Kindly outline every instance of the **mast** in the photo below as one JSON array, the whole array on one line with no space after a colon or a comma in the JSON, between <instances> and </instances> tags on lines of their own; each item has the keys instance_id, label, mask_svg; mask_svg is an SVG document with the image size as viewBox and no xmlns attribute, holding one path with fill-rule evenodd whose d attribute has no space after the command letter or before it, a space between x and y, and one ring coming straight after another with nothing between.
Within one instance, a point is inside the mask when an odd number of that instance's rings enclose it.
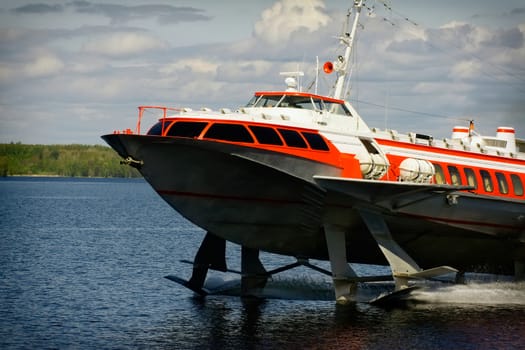
<instances>
[{"instance_id":1,"label":"mast","mask_svg":"<svg viewBox=\"0 0 525 350\"><path fill-rule=\"evenodd\" d=\"M349 61L353 45L358 24L359 18L363 4L363 0L354 1L355 14L353 23L352 28L350 33L344 32L340 38L340 42L346 45L344 56L339 56L336 60L333 65L335 70L339 73L335 84L335 88L333 97L337 99L343 99L343 88L346 80L349 75Z\"/></svg>"}]
</instances>

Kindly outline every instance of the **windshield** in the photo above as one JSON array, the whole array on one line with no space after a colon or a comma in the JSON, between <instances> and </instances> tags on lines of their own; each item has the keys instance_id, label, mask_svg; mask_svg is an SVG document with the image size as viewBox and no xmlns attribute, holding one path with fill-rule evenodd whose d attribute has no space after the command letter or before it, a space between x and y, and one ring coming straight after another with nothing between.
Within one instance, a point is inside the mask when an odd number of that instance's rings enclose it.
<instances>
[{"instance_id":1,"label":"windshield","mask_svg":"<svg viewBox=\"0 0 525 350\"><path fill-rule=\"evenodd\" d=\"M319 98L315 98L310 96L272 95L262 95L258 96L254 96L245 107L269 107L292 108L305 109L319 111L327 111L331 113L351 116L351 114L345 106L341 103L325 101Z\"/></svg>"}]
</instances>

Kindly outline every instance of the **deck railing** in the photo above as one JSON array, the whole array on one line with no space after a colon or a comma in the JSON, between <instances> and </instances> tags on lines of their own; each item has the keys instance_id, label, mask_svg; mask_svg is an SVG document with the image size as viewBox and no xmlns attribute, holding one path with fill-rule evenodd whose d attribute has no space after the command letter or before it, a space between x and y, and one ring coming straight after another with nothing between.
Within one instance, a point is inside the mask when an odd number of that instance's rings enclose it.
<instances>
[{"instance_id":1,"label":"deck railing","mask_svg":"<svg viewBox=\"0 0 525 350\"><path fill-rule=\"evenodd\" d=\"M141 124L143 115L145 110L150 109L159 109L163 111L163 115L161 120L163 121L167 118L167 114L168 110L180 112L182 110L178 108L167 107L163 106L140 106L138 107L139 111L138 119L135 133L140 135L141 129ZM164 129L164 123L162 123L163 127ZM162 135L164 131L165 130L162 130Z\"/></svg>"}]
</instances>

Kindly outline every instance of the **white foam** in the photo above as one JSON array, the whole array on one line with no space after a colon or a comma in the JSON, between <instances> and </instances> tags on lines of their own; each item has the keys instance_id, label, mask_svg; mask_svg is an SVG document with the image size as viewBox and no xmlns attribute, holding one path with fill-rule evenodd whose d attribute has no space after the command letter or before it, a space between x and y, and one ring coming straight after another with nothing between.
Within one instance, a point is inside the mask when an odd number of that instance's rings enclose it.
<instances>
[{"instance_id":1,"label":"white foam","mask_svg":"<svg viewBox=\"0 0 525 350\"><path fill-rule=\"evenodd\" d=\"M422 289L414 291L411 295L410 299L416 301L428 303L463 304L488 305L521 305L525 306L525 282L516 283L514 282L492 282L490 283L471 283L462 285L442 286Z\"/></svg>"}]
</instances>

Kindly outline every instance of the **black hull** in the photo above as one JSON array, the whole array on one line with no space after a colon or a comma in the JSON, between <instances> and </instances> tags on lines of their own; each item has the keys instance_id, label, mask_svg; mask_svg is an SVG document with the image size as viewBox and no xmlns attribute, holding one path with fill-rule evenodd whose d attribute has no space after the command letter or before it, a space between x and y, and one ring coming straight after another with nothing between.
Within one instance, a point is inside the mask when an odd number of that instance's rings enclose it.
<instances>
[{"instance_id":1,"label":"black hull","mask_svg":"<svg viewBox=\"0 0 525 350\"><path fill-rule=\"evenodd\" d=\"M164 200L185 217L200 227L234 243L278 254L326 260L328 256L323 226L326 221L343 221L348 228L346 236L348 262L374 264L387 264L386 260L352 204L340 197L328 193L314 181L313 175L338 176L340 172L338 168L287 155L230 144L182 138L113 134L102 138L124 158L130 157L144 163L138 168L144 177ZM458 219L460 211L441 202L427 202L406 207L399 215L384 215L395 241L423 268L441 265L449 265L461 270L512 274L515 260L525 260L525 226L485 225L478 229L470 224L480 217L494 214L476 197L459 198L461 205L468 205L473 208L467 218ZM512 214L523 209L522 205L502 209ZM447 209L446 220L438 220Z\"/></svg>"}]
</instances>

